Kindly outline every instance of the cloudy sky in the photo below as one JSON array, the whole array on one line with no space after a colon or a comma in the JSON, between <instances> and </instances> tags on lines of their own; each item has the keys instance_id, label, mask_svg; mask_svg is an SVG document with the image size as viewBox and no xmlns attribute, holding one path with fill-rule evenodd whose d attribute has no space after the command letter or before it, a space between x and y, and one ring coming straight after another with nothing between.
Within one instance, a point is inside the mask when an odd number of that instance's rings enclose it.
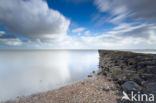
<instances>
[{"instance_id":1,"label":"cloudy sky","mask_svg":"<svg viewBox=\"0 0 156 103\"><path fill-rule=\"evenodd\" d=\"M0 49L152 49L156 48L156 0L0 0Z\"/></svg>"}]
</instances>

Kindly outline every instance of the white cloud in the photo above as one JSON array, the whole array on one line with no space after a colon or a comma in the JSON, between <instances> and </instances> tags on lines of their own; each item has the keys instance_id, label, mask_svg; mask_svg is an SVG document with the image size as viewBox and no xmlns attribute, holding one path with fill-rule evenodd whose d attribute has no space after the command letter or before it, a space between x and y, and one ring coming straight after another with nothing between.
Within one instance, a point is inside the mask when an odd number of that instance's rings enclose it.
<instances>
[{"instance_id":1,"label":"white cloud","mask_svg":"<svg viewBox=\"0 0 156 103\"><path fill-rule=\"evenodd\" d=\"M4 35L6 33L4 31L0 31L0 36Z\"/></svg>"},{"instance_id":2,"label":"white cloud","mask_svg":"<svg viewBox=\"0 0 156 103\"><path fill-rule=\"evenodd\" d=\"M85 28L80 27L82 28L77 28L72 30L72 33L77 33L81 32L85 30Z\"/></svg>"},{"instance_id":3,"label":"white cloud","mask_svg":"<svg viewBox=\"0 0 156 103\"><path fill-rule=\"evenodd\" d=\"M138 25L128 24L123 24L119 25L110 31L109 32L97 35L80 35L79 38L74 36L60 36L59 38L57 37L53 39L47 39L43 41L43 40L38 39L38 41L22 44L23 45L27 46L28 45L32 45L36 47L34 48L47 49L52 49L50 48L57 49L156 49L156 25L152 24L142 24ZM12 44L11 42L10 44Z\"/></svg>"},{"instance_id":4,"label":"white cloud","mask_svg":"<svg viewBox=\"0 0 156 103\"><path fill-rule=\"evenodd\" d=\"M151 48L149 49L155 48L156 42L156 22L155 24L156 18L156 5L155 7L156 1L154 0L130 0L132 1L126 0L94 0L97 7L101 12L105 12L109 13L110 16L109 17L105 22L107 21L117 25L117 26L108 32L95 37L87 37L90 39L86 40L88 39L85 37L82 38L87 41L89 45L91 43L95 45L92 47L99 48L114 48L119 49L124 48L122 49L129 48L136 48L134 49L142 48L146 49ZM142 23L136 20L144 20L144 23ZM127 20L131 20L131 23L127 22ZM150 22L151 24L148 23Z\"/></svg>"},{"instance_id":5,"label":"white cloud","mask_svg":"<svg viewBox=\"0 0 156 103\"><path fill-rule=\"evenodd\" d=\"M90 33L90 31L88 29L86 32L85 30L85 35L89 35Z\"/></svg>"},{"instance_id":6,"label":"white cloud","mask_svg":"<svg viewBox=\"0 0 156 103\"><path fill-rule=\"evenodd\" d=\"M119 30L128 28L133 24L124 23L122 23L120 24L114 28L112 29L115 30Z\"/></svg>"},{"instance_id":7,"label":"white cloud","mask_svg":"<svg viewBox=\"0 0 156 103\"><path fill-rule=\"evenodd\" d=\"M156 0L94 0L96 5L97 5L98 9L102 12L108 12L113 15L118 15L120 18L120 15L123 15L130 14L131 18L136 19L141 19L145 20L156 21L156 8L155 3L156 5Z\"/></svg>"},{"instance_id":8,"label":"white cloud","mask_svg":"<svg viewBox=\"0 0 156 103\"><path fill-rule=\"evenodd\" d=\"M121 24L114 28L110 31L106 33L95 35L80 35L79 38L74 36L60 36L59 38L57 37L53 39L47 39L43 41L43 40L38 39L38 41L22 44L23 45L27 46L28 45L32 45L36 47L34 48L47 49L52 49L50 48L57 49L156 49L155 44L156 46L156 25L152 24L142 24L138 25L130 24ZM88 32L90 31L85 31Z\"/></svg>"},{"instance_id":9,"label":"white cloud","mask_svg":"<svg viewBox=\"0 0 156 103\"><path fill-rule=\"evenodd\" d=\"M113 30L107 33L96 36L85 36L81 37L82 42L86 45L87 48L96 49L155 49L156 41L156 25L150 24L144 24L135 26L126 24L122 24L127 26L125 29L123 26L119 26Z\"/></svg>"},{"instance_id":10,"label":"white cloud","mask_svg":"<svg viewBox=\"0 0 156 103\"><path fill-rule=\"evenodd\" d=\"M80 34L82 33L78 33L78 36L82 35Z\"/></svg>"},{"instance_id":11,"label":"white cloud","mask_svg":"<svg viewBox=\"0 0 156 103\"><path fill-rule=\"evenodd\" d=\"M100 16L102 17L99 17L95 25L96 27L101 26L107 21L107 18L104 16Z\"/></svg>"},{"instance_id":12,"label":"white cloud","mask_svg":"<svg viewBox=\"0 0 156 103\"><path fill-rule=\"evenodd\" d=\"M112 24L117 24L121 22L125 19L127 15L126 14L123 14L119 15L115 17L110 19L109 22L114 23Z\"/></svg>"},{"instance_id":13,"label":"white cloud","mask_svg":"<svg viewBox=\"0 0 156 103\"><path fill-rule=\"evenodd\" d=\"M0 44L11 46L20 46L24 43L22 41L16 38L9 39L5 38L7 39L1 39L0 37Z\"/></svg>"},{"instance_id":14,"label":"white cloud","mask_svg":"<svg viewBox=\"0 0 156 103\"><path fill-rule=\"evenodd\" d=\"M53 36L60 36L65 35L68 29L70 22L71 21L67 19L61 14L57 11L49 8L47 3L43 0L0 0L0 23L6 25L8 31L17 33L29 38L34 39L42 39L53 38Z\"/></svg>"}]
</instances>

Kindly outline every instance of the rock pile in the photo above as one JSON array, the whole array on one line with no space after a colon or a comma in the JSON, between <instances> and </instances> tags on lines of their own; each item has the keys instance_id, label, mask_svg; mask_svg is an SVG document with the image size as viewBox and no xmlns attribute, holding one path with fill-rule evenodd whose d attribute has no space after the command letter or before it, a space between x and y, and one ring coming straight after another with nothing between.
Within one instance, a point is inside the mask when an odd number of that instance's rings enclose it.
<instances>
[{"instance_id":1,"label":"rock pile","mask_svg":"<svg viewBox=\"0 0 156 103\"><path fill-rule=\"evenodd\" d=\"M108 80L111 80L117 83L121 89L128 93L129 93L132 91L137 91L145 93L151 93L156 94L156 55L154 54L145 54L120 51L119 51L100 50L99 51L100 58L99 69L100 67L98 74L102 74L105 75Z\"/></svg>"}]
</instances>

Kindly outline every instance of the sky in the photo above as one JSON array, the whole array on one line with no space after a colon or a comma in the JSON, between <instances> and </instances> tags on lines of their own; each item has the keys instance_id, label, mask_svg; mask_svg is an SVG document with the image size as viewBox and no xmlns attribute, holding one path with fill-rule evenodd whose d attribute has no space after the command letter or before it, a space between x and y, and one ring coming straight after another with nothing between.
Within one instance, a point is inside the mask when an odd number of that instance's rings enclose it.
<instances>
[{"instance_id":1,"label":"sky","mask_svg":"<svg viewBox=\"0 0 156 103\"><path fill-rule=\"evenodd\" d=\"M156 49L156 0L0 0L0 49Z\"/></svg>"}]
</instances>

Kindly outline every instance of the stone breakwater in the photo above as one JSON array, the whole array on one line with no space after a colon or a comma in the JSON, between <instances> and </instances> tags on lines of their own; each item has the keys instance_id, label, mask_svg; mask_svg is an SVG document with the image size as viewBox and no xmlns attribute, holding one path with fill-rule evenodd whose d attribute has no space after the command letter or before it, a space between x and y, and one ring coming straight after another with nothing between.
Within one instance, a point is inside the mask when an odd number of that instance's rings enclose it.
<instances>
[{"instance_id":1,"label":"stone breakwater","mask_svg":"<svg viewBox=\"0 0 156 103\"><path fill-rule=\"evenodd\" d=\"M151 93L156 94L156 55L154 54L148 54L136 53L124 51L119 51L103 50L99 50L99 55L100 59L99 66L99 70L98 75L104 75L108 80L113 81L116 83L121 90L126 92L130 94L130 92L134 91L144 93Z\"/></svg>"}]
</instances>

